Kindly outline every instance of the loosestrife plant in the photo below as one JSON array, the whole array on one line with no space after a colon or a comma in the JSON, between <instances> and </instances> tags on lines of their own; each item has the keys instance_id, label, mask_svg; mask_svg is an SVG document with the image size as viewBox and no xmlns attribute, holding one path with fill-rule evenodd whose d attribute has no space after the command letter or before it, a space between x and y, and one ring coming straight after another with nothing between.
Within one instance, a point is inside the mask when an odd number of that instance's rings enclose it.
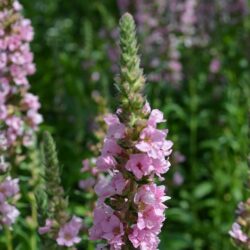
<instances>
[{"instance_id":1,"label":"loosestrife plant","mask_svg":"<svg viewBox=\"0 0 250 250\"><path fill-rule=\"evenodd\" d=\"M7 174L0 169L0 232L3 227L11 228L19 214L19 212L15 206L13 206L12 202L14 202L16 197L18 197L19 191L19 181L17 178L13 179ZM2 163L0 164L6 164L3 159L2 157L1 159Z\"/></svg>"},{"instance_id":2,"label":"loosestrife plant","mask_svg":"<svg viewBox=\"0 0 250 250\"><path fill-rule=\"evenodd\" d=\"M56 148L53 139L49 133L44 133L43 153L43 157L45 169L44 172L44 183L42 183L40 189L38 190L37 197L40 219L42 225L39 229L39 233L42 237L42 249L60 249L60 247L72 247L76 244L80 242L79 232L82 226L82 220L78 217L74 216L70 218L70 216L67 212L68 204L67 200L65 197L64 190L61 185L60 170L58 161L57 157Z\"/></svg>"},{"instance_id":3,"label":"loosestrife plant","mask_svg":"<svg viewBox=\"0 0 250 250\"><path fill-rule=\"evenodd\" d=\"M231 229L229 232L229 234L233 241L235 245L239 247L240 249L249 250L250 248L250 198L249 198L244 202L240 202L236 211L236 220L233 224ZM250 171L248 174L248 181L247 185L249 189L250 187ZM250 154L248 158L248 164L250 168Z\"/></svg>"},{"instance_id":4,"label":"loosestrife plant","mask_svg":"<svg viewBox=\"0 0 250 250\"><path fill-rule=\"evenodd\" d=\"M0 150L8 149L8 151L19 145L29 146L33 141L34 131L38 129L38 124L42 123L42 118L38 111L40 104L38 100L38 97L28 92L30 86L27 77L35 72L35 66L33 63L33 55L30 49L30 43L33 38L33 31L30 20L24 18L21 13L22 7L18 1L4 0L0 2Z\"/></svg>"},{"instance_id":5,"label":"loosestrife plant","mask_svg":"<svg viewBox=\"0 0 250 250\"><path fill-rule=\"evenodd\" d=\"M121 50L120 67L120 73L116 80L120 104L116 114L106 116L105 121L108 126L108 130L101 153L97 160L97 168L101 171L107 172L109 178L101 181L95 186L95 190L98 196L98 200L94 212L94 224L90 231L90 240L102 240L107 241L103 244L99 244L97 249L157 249L159 242L158 236L165 218L164 212L166 207L163 203L170 198L165 195L165 186L157 186L155 177L163 178L161 175L167 172L170 166L169 160L165 158L171 154L172 141L166 140L168 130L162 130L157 128L158 123L165 122L163 115L159 110L151 109L143 95L145 80L143 75L143 71L140 67L134 21L131 15L126 13L120 20L120 46Z\"/></svg>"},{"instance_id":6,"label":"loosestrife plant","mask_svg":"<svg viewBox=\"0 0 250 250\"><path fill-rule=\"evenodd\" d=\"M11 227L20 212L10 202L15 201L15 197L17 197L19 192L18 179L11 178L9 173L10 169L10 165L7 161L15 158L16 152L20 146L29 146L33 143L34 133L38 128L38 124L42 122L42 118L38 111L40 104L37 97L29 92L29 83L27 77L35 72L35 66L33 63L33 56L29 45L33 38L33 31L30 20L26 19L22 16L22 7L18 1L6 0L0 1L0 228L4 226Z\"/></svg>"}]
</instances>

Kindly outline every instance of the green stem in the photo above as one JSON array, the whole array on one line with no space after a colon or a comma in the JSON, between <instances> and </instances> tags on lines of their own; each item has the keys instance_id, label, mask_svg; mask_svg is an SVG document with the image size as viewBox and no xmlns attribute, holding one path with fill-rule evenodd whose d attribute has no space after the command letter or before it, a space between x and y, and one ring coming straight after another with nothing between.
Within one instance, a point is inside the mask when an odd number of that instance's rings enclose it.
<instances>
[{"instance_id":1,"label":"green stem","mask_svg":"<svg viewBox=\"0 0 250 250\"><path fill-rule=\"evenodd\" d=\"M191 81L189 85L190 103L190 121L189 125L190 131L190 163L191 161L193 171L192 176L195 174L196 170L196 164L197 144L197 100L197 96L196 83L193 81Z\"/></svg>"},{"instance_id":2,"label":"green stem","mask_svg":"<svg viewBox=\"0 0 250 250\"><path fill-rule=\"evenodd\" d=\"M37 226L38 222L37 224L37 212L35 198L33 193L30 194L31 209L32 215L31 213L32 218L32 222L34 223L32 228L32 232L33 231L31 235L30 244L31 250L36 250L37 248L36 230Z\"/></svg>"},{"instance_id":3,"label":"green stem","mask_svg":"<svg viewBox=\"0 0 250 250\"><path fill-rule=\"evenodd\" d=\"M5 227L5 231L4 229L6 237L6 244L7 250L13 250L12 242L12 238L11 231L10 232L9 228Z\"/></svg>"}]
</instances>

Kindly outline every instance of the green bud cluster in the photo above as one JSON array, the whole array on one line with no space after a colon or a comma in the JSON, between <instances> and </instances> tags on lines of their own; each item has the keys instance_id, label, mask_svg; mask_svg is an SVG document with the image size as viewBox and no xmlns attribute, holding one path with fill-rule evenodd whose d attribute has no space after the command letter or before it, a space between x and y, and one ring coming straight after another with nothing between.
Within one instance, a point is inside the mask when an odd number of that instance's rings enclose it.
<instances>
[{"instance_id":1,"label":"green bud cluster","mask_svg":"<svg viewBox=\"0 0 250 250\"><path fill-rule=\"evenodd\" d=\"M45 131L43 141L43 154L45 169L45 184L46 192L48 196L48 215L53 217L61 224L65 223L68 219L66 215L64 215L67 209L68 205L67 199L65 199L64 189L61 185L60 170L55 143L51 135Z\"/></svg>"},{"instance_id":2,"label":"green bud cluster","mask_svg":"<svg viewBox=\"0 0 250 250\"><path fill-rule=\"evenodd\" d=\"M55 224L54 226L58 227L64 224L69 220L69 216L67 212L68 205L68 201L65 197L64 189L61 185L60 171L60 167L57 155L56 146L52 137L48 132L45 132L43 138L43 143L41 149L43 165L41 172L42 174L40 184L36 191L36 198L38 210L39 220L40 227L41 226L45 225L46 218L52 220ZM48 238L47 235L41 235L41 245L42 249L49 249L54 250L63 249L57 245L53 239L55 236L52 231Z\"/></svg>"},{"instance_id":3,"label":"green bud cluster","mask_svg":"<svg viewBox=\"0 0 250 250\"><path fill-rule=\"evenodd\" d=\"M143 91L145 83L145 79L143 74L143 70L140 66L140 59L138 55L138 48L136 36L135 22L130 14L126 13L122 17L120 21L120 47L121 51L120 64L120 72L116 80L116 85L119 92L120 107L123 113L120 116L121 120L129 125L133 126L136 120L136 117L140 117L145 101L143 95Z\"/></svg>"}]
</instances>

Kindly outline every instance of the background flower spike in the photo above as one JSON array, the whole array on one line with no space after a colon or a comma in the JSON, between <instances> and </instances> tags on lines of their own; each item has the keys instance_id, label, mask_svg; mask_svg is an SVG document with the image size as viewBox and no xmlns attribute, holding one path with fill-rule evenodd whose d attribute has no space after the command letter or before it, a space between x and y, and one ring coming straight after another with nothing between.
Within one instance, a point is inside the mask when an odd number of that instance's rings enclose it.
<instances>
[{"instance_id":1,"label":"background flower spike","mask_svg":"<svg viewBox=\"0 0 250 250\"><path fill-rule=\"evenodd\" d=\"M63 249L63 247L72 247L81 241L80 237L78 235L80 230L82 226L82 219L73 215L72 219L67 211L68 207L68 201L65 195L63 187L61 185L60 170L59 163L56 150L56 146L52 137L48 132L44 132L43 141L42 152L44 163L44 179L41 183L40 190L38 190L37 195L38 210L45 209L47 214L42 213L40 215L42 223L42 226L39 227L39 233L42 239L41 242L43 249ZM41 199L44 197L45 201Z\"/></svg>"}]
</instances>

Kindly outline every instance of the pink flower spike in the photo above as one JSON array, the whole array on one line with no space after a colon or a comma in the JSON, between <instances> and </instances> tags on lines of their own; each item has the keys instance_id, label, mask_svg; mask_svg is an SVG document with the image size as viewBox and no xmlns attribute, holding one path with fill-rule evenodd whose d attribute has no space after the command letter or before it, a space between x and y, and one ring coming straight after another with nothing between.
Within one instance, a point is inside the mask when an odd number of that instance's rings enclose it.
<instances>
[{"instance_id":1,"label":"pink flower spike","mask_svg":"<svg viewBox=\"0 0 250 250\"><path fill-rule=\"evenodd\" d=\"M94 189L98 197L94 211L94 217L93 226L89 229L90 240L97 240L104 241L104 245L99 245L97 249L102 250L106 249L115 250L120 250L126 248L145 250L157 250L160 241L158 236L165 220L165 209L168 207L163 203L170 198L165 193L165 186L156 186L157 180L163 180L161 175L167 172L170 166L168 158L172 150L173 143L166 139L168 130L157 128L159 123L165 122L162 111L155 109L151 110L149 103L146 100L143 95L145 80L143 72L139 65L140 59L136 54L137 48L135 33L135 23L131 15L127 13L122 16L120 23L121 27L121 66L117 83L117 87L119 91L119 105L115 114L106 116L105 121L108 126L108 129L100 155L97 159L96 165L99 171L104 171L104 178L100 178ZM157 18L148 19L147 16L143 16L139 22L147 21L151 27L158 27ZM158 30L150 37L159 43L162 39L160 32ZM170 57L178 63L180 59L180 55L176 55L177 47L175 51ZM157 58L151 58L154 63L150 66L157 67ZM163 81L157 72L158 81ZM168 68L164 74L168 74ZM134 53L129 53L130 49Z\"/></svg>"}]
</instances>

